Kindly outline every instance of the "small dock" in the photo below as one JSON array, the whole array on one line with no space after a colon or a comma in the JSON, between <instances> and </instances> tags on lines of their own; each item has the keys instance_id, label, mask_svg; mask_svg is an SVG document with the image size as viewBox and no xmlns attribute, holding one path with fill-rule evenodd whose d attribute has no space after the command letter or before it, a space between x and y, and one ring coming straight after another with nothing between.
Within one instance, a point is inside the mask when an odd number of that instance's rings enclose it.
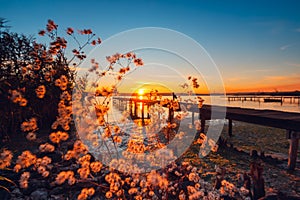
<instances>
[{"instance_id":1,"label":"small dock","mask_svg":"<svg viewBox=\"0 0 300 200\"><path fill-rule=\"evenodd\" d=\"M213 106L209 105L203 105L202 108L198 108L198 105L191 104L180 102L180 104L186 107L189 105L188 111L192 113L192 123L194 124L195 117L195 113L199 113L199 120L201 120L201 132L204 132L205 122L206 120L217 119L219 118L212 118L212 107L214 111L214 116L223 116L222 113L226 110L226 118L229 122L228 127L228 133L231 137L233 133L232 122L233 120L238 121L255 124L277 128L284 129L286 130L286 138L289 139L290 143L288 159L288 169L295 169L297 161L298 146L299 142L300 134L300 113L287 112L271 110L262 110L234 107ZM143 102L143 105L148 106L153 105L156 103L161 103L158 101L133 99L129 98L115 98L116 102L114 103L118 104L119 108L127 109L129 107L131 114L134 120L137 112L132 107L137 108L137 102ZM142 117L144 120L144 112L142 112ZM270 138L270 143L272 140Z\"/></svg>"}]
</instances>

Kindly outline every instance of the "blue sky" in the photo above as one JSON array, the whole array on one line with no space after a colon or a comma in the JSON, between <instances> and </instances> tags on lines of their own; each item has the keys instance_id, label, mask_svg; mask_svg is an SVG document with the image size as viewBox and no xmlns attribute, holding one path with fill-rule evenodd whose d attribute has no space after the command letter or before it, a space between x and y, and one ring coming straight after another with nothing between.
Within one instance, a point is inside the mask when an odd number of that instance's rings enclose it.
<instances>
[{"instance_id":1,"label":"blue sky","mask_svg":"<svg viewBox=\"0 0 300 200\"><path fill-rule=\"evenodd\" d=\"M132 28L151 27L160 27L172 29L183 33L191 37L205 48L217 65L223 78L227 91L254 91L293 90L300 89L300 14L299 10L300 1L188 1L170 0L162 1L101 1L55 0L49 1L43 0L37 1L29 0L25 1L9 0L0 0L0 17L8 19L12 31L37 36L37 32L44 27L48 19L52 19L61 27L90 28L104 40L113 35Z\"/></svg>"}]
</instances>

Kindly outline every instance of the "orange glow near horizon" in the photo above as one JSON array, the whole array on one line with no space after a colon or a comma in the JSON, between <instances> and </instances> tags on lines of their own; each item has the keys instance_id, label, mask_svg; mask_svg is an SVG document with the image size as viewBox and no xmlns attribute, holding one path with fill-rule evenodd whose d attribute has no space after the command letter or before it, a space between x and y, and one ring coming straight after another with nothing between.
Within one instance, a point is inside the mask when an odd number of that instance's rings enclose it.
<instances>
[{"instance_id":1,"label":"orange glow near horizon","mask_svg":"<svg viewBox=\"0 0 300 200\"><path fill-rule=\"evenodd\" d=\"M231 86L225 86L225 89L227 93L242 92L269 92L284 91L289 92L298 91L296 90L300 91L300 84L290 84L286 85L273 85L275 86L260 85L262 86L256 85L252 87L248 87L241 85L238 87L233 87L235 86L229 87Z\"/></svg>"}]
</instances>

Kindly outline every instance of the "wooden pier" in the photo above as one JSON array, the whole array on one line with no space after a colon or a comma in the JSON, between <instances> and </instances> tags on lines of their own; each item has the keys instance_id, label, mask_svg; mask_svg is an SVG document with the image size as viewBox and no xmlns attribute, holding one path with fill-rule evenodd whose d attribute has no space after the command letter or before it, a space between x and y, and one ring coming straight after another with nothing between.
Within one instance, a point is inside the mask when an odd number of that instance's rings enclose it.
<instances>
[{"instance_id":1,"label":"wooden pier","mask_svg":"<svg viewBox=\"0 0 300 200\"><path fill-rule=\"evenodd\" d=\"M296 104L300 104L300 96L266 96L258 95L250 96L252 95L247 96L237 95L229 95L225 98L227 98L227 101L245 101L262 102L276 102L285 103Z\"/></svg>"},{"instance_id":2,"label":"wooden pier","mask_svg":"<svg viewBox=\"0 0 300 200\"><path fill-rule=\"evenodd\" d=\"M272 127L286 130L286 138L290 140L289 154L288 159L288 169L295 169L297 161L298 146L299 142L300 134L300 113L286 112L271 110L261 110L244 108L236 107L231 107L213 106L214 116L224 116L224 110L226 110L226 114L225 118L229 120L228 130L228 134L232 137L232 120L238 121ZM212 105L204 105L199 109L197 105L180 102L180 105L187 107L187 105L190 105L188 111L192 113L192 123L194 124L195 117L195 113L199 113L199 120L201 120L201 132L204 132L205 122L207 120L212 120ZM114 98L120 102L132 102L128 105L134 105L131 98ZM138 102L144 102L145 104L152 105L160 102L158 101L148 102L148 100L142 100L134 99ZM273 140L271 138L270 142Z\"/></svg>"},{"instance_id":3,"label":"wooden pier","mask_svg":"<svg viewBox=\"0 0 300 200\"><path fill-rule=\"evenodd\" d=\"M140 119L142 124L145 124L145 119L150 119L149 113L147 112L145 112L145 110L148 111L150 107L156 104L160 104L160 101L158 100L154 100L135 98L116 98L115 96L114 100L119 102L115 102L115 104L118 104L118 108L121 110L128 110L130 114L131 119L133 120ZM169 109L169 121L171 121L173 117L174 113L173 111ZM141 106L140 108L141 112L142 113L138 114L138 107Z\"/></svg>"},{"instance_id":4,"label":"wooden pier","mask_svg":"<svg viewBox=\"0 0 300 200\"><path fill-rule=\"evenodd\" d=\"M231 137L232 133L232 120L256 124L266 126L278 128L286 130L286 136L290 141L289 153L288 162L288 169L295 169L297 160L297 154L300 135L300 113L286 112L271 110L260 110L243 108L235 107L226 107L226 119L229 119L228 133ZM200 114L199 118L201 121L202 130L204 130L205 120L213 119L211 117L212 106L208 105L204 105L201 109L198 109ZM216 116L218 116L218 110L220 110L220 114L224 109L224 107L218 106L214 106L214 112L216 112Z\"/></svg>"}]
</instances>

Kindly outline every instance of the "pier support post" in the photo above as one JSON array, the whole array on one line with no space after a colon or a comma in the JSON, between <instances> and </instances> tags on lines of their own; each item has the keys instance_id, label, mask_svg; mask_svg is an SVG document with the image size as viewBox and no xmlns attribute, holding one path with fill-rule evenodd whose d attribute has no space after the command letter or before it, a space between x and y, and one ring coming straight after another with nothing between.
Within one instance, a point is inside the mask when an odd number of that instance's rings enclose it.
<instances>
[{"instance_id":1,"label":"pier support post","mask_svg":"<svg viewBox=\"0 0 300 200\"><path fill-rule=\"evenodd\" d=\"M288 160L288 169L290 170L294 170L296 166L297 158L297 153L299 141L300 136L300 132L290 131L292 130L287 130L287 137L290 141L289 153Z\"/></svg>"},{"instance_id":2,"label":"pier support post","mask_svg":"<svg viewBox=\"0 0 300 200\"><path fill-rule=\"evenodd\" d=\"M140 102L142 103L142 124L144 125L145 124L144 115L144 102Z\"/></svg>"},{"instance_id":3,"label":"pier support post","mask_svg":"<svg viewBox=\"0 0 300 200\"><path fill-rule=\"evenodd\" d=\"M137 117L137 108L138 110L137 105L137 101L134 101L134 116Z\"/></svg>"},{"instance_id":4,"label":"pier support post","mask_svg":"<svg viewBox=\"0 0 300 200\"><path fill-rule=\"evenodd\" d=\"M205 119L201 119L201 133L204 133L205 125Z\"/></svg>"},{"instance_id":5,"label":"pier support post","mask_svg":"<svg viewBox=\"0 0 300 200\"><path fill-rule=\"evenodd\" d=\"M228 125L228 134L231 138L232 136L232 119L227 119L229 120Z\"/></svg>"},{"instance_id":6,"label":"pier support post","mask_svg":"<svg viewBox=\"0 0 300 200\"><path fill-rule=\"evenodd\" d=\"M129 105L130 117L132 117L132 102L133 101L129 100Z\"/></svg>"},{"instance_id":7,"label":"pier support post","mask_svg":"<svg viewBox=\"0 0 300 200\"><path fill-rule=\"evenodd\" d=\"M194 123L195 119L194 121L195 112L192 112L192 125L194 125Z\"/></svg>"}]
</instances>

